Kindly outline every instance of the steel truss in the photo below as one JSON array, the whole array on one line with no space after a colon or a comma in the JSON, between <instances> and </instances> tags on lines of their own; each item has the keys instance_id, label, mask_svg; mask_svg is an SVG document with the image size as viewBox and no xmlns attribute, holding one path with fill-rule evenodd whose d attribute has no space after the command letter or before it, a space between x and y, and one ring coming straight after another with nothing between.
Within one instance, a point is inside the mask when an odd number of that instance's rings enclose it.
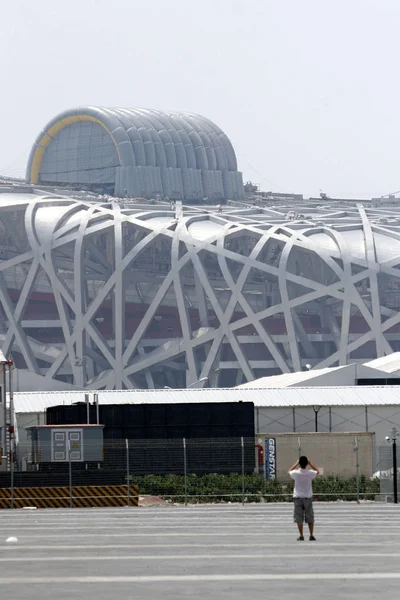
<instances>
[{"instance_id":1,"label":"steel truss","mask_svg":"<svg viewBox=\"0 0 400 600\"><path fill-rule=\"evenodd\" d=\"M392 352L400 340L400 223L396 209L366 209L360 205L342 210L330 207L302 206L300 216L289 207L256 208L237 205L220 208L160 204L152 205L116 202L104 204L63 197L26 194L24 198L3 194L5 201L0 206L2 260L0 264L0 302L3 313L3 331L0 335L3 354L15 353L23 369L51 380L66 381L87 389L110 389L191 385L200 380L199 386L223 384L226 371L230 373L229 385L255 379L258 375L304 369L306 364L322 367L345 364L363 350L369 359ZM36 318L31 309L34 299L51 298L57 316ZM51 330L55 333L50 343L46 337ZM173 326L162 327L167 319ZM319 324L310 327L313 317Z\"/></svg>"}]
</instances>

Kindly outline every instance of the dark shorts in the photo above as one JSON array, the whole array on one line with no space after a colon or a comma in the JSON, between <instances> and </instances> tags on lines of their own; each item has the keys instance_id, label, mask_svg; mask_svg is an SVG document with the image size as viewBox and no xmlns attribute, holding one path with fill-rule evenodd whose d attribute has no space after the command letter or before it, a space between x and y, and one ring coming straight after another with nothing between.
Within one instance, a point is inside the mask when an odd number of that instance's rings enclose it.
<instances>
[{"instance_id":1,"label":"dark shorts","mask_svg":"<svg viewBox=\"0 0 400 600\"><path fill-rule=\"evenodd\" d=\"M313 523L314 521L313 501L312 498L294 498L294 523L300 523L304 522L309 523Z\"/></svg>"}]
</instances>

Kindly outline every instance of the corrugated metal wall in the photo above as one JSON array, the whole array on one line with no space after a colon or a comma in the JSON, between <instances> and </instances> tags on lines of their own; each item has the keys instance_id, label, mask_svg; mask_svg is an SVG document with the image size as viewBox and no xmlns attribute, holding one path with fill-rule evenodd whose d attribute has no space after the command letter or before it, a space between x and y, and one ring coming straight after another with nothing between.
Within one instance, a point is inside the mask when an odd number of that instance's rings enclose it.
<instances>
[{"instance_id":1,"label":"corrugated metal wall","mask_svg":"<svg viewBox=\"0 0 400 600\"><path fill-rule=\"evenodd\" d=\"M214 201L220 201L226 198L236 199L242 197L242 179L240 173L196 169L164 167L117 167L115 190L115 195L119 197L135 197L154 198L157 194L176 200L184 199L191 200L201 200L206 197ZM240 177L230 177L236 174Z\"/></svg>"}]
</instances>

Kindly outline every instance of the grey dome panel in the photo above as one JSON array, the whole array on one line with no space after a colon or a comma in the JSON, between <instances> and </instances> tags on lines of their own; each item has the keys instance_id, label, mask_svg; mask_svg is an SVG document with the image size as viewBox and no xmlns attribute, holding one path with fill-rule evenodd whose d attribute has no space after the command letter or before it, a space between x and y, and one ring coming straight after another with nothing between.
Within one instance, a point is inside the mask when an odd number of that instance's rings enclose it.
<instances>
[{"instance_id":1,"label":"grey dome panel","mask_svg":"<svg viewBox=\"0 0 400 600\"><path fill-rule=\"evenodd\" d=\"M52 152L46 152L43 158L41 172L41 178L42 182L72 183L89 183L89 173L93 181L108 182L115 182L115 170L119 163L118 155L114 144L110 136L101 125L91 122L81 122L72 127L67 127L61 130L52 143ZM84 144L85 152L79 150Z\"/></svg>"},{"instance_id":2,"label":"grey dome panel","mask_svg":"<svg viewBox=\"0 0 400 600\"><path fill-rule=\"evenodd\" d=\"M199 115L190 113L168 112L147 109L99 108L88 106L65 111L57 116L39 133L30 155L27 170L27 179L32 182L100 185L114 183L114 195L119 196L135 196L140 188L142 197L152 198L156 190L163 196L174 197L173 188L178 199L183 190L184 198L199 199L206 196L210 198L244 198L242 176L237 170L235 153L226 135L212 122Z\"/></svg>"}]
</instances>

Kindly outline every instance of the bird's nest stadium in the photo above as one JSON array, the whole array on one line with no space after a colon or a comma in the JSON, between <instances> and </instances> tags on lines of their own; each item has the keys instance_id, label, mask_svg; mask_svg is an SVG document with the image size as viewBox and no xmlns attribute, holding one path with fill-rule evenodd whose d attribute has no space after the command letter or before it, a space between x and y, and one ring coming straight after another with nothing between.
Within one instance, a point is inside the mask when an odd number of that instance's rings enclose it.
<instances>
[{"instance_id":1,"label":"bird's nest stadium","mask_svg":"<svg viewBox=\"0 0 400 600\"><path fill-rule=\"evenodd\" d=\"M255 205L245 197L232 146L221 131L204 118L148 111L145 115L130 111L81 108L58 116L39 135L29 159L26 185L4 181L0 187L0 261L1 347L6 356L11 352L18 368L50 386L92 389L233 386L267 375L316 367L332 366L371 359L400 349L400 208L330 201L264 200ZM107 198L97 198L90 190L103 182L112 192ZM202 204L193 203L193 198L203 196ZM98 144L95 167L93 148ZM87 184L87 193L76 192Z\"/></svg>"}]
</instances>

